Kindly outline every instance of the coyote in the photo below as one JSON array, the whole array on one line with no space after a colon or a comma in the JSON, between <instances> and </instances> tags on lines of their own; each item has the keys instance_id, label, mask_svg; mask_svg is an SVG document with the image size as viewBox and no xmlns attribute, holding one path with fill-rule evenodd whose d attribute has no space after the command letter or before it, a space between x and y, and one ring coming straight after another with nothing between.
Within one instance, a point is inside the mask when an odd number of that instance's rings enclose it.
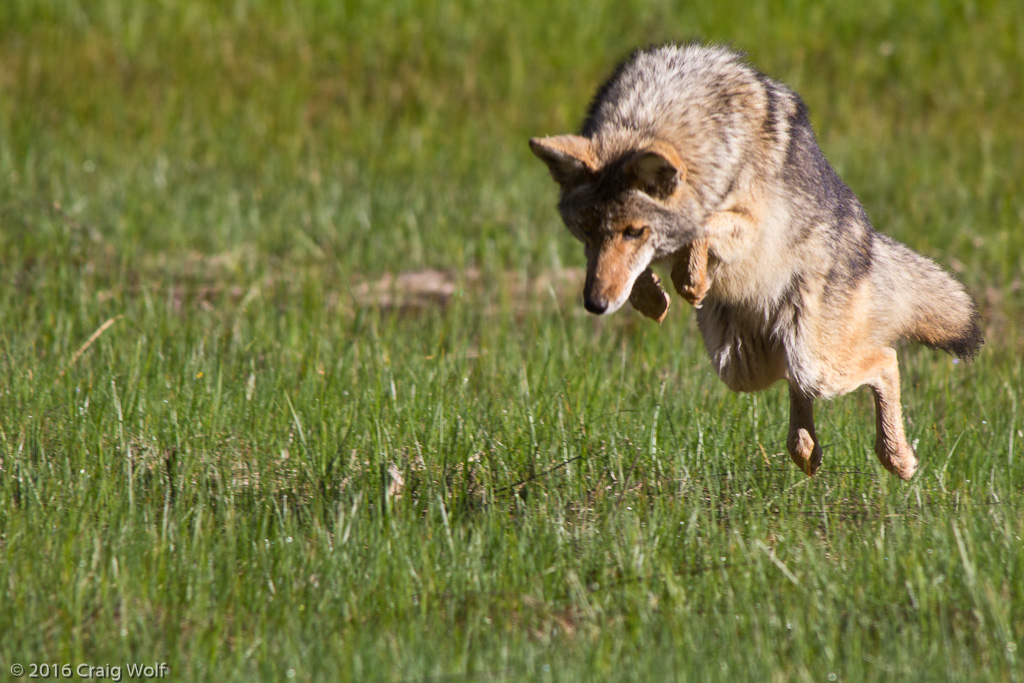
<instances>
[{"instance_id":1,"label":"coyote","mask_svg":"<svg viewBox=\"0 0 1024 683\"><path fill-rule=\"evenodd\" d=\"M560 186L559 211L570 232L583 243L587 265L583 296L585 309L595 314L610 314L627 302L660 322L670 302L650 264L666 263L676 291L697 308L697 322L715 372L732 391L758 391L783 378L789 383L790 411L787 449L794 462L810 477L823 460L813 421L813 400L845 394L865 384L872 388L876 409L875 451L884 468L904 479L913 477L918 460L905 438L895 342L907 338L970 361L984 342L976 306L961 284L934 262L874 229L859 201L826 160L817 144L803 101L792 90L749 66L741 55L722 47L693 44L663 46L635 51L598 90L588 110L580 134L530 139L530 146Z\"/></svg>"}]
</instances>

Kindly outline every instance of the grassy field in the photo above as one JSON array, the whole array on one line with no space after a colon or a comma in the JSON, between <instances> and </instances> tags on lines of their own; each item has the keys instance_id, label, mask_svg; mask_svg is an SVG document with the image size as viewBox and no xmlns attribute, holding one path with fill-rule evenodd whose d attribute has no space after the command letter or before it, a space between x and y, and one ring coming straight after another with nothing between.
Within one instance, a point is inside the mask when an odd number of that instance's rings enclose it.
<instances>
[{"instance_id":1,"label":"grassy field","mask_svg":"<svg viewBox=\"0 0 1024 683\"><path fill-rule=\"evenodd\" d=\"M166 662L174 680L799 680L1024 680L1024 335L1024 164L1020 120L1024 94L1024 13L1011 2L795 2L635 3L373 2L5 0L0 4L0 573L0 677L20 666L122 666ZM861 198L876 226L956 271L983 309L989 341L973 366L916 346L901 349L905 419L923 466L910 484L887 475L873 458L874 413L867 390L817 407L826 465L814 480L799 474L784 451L788 402L783 385L757 395L733 395L712 375L690 310L678 300L661 328L631 311L595 320L579 304L581 254L554 211L555 186L525 144L529 136L575 130L596 84L637 44L696 37L731 43L804 95L825 153Z\"/></svg>"}]
</instances>

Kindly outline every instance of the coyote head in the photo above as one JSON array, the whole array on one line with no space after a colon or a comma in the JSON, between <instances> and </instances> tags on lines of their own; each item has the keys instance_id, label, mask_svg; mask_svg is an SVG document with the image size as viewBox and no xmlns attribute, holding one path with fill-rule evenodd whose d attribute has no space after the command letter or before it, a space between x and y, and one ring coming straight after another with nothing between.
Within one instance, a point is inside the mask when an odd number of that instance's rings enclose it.
<instances>
[{"instance_id":1,"label":"coyote head","mask_svg":"<svg viewBox=\"0 0 1024 683\"><path fill-rule=\"evenodd\" d=\"M697 237L700 211L695 195L686 182L686 168L675 149L667 143L656 141L608 155L602 154L589 138L573 135L530 139L531 149L547 166L560 187L559 211L570 232L583 243L587 262L587 272L583 295L585 309L597 315L615 312L627 301L637 277L654 261L664 258L677 251Z\"/></svg>"}]
</instances>

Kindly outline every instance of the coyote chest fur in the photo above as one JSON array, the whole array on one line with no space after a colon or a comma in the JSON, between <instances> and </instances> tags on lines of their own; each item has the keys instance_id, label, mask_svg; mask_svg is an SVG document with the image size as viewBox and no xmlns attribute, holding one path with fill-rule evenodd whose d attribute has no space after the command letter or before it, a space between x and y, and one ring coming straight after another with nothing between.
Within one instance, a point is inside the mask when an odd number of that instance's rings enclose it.
<instances>
[{"instance_id":1,"label":"coyote chest fur","mask_svg":"<svg viewBox=\"0 0 1024 683\"><path fill-rule=\"evenodd\" d=\"M813 400L847 393L864 384L872 388L876 406L876 454L886 469L908 480L917 468L917 458L905 439L895 343L906 338L970 360L983 343L976 307L961 285L932 261L874 229L858 199L827 162L817 144L803 101L790 89L753 69L737 54L718 46L672 45L634 52L597 91L579 134L530 139L530 145L560 186L558 209L571 233L584 244L587 266L583 297L588 312L610 314L627 302L660 322L670 301L650 267L656 261L669 263L676 292L697 307L697 323L716 373L734 391L758 391L782 379L788 381L791 407L787 448L794 461L810 476L820 467L822 454L813 423Z\"/></svg>"}]
</instances>

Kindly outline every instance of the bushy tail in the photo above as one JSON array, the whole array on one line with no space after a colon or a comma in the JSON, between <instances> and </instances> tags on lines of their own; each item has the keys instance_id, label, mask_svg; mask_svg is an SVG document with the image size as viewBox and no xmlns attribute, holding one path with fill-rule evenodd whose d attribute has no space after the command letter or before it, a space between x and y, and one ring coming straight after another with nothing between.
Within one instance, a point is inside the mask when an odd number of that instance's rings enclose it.
<instances>
[{"instance_id":1,"label":"bushy tail","mask_svg":"<svg viewBox=\"0 0 1024 683\"><path fill-rule=\"evenodd\" d=\"M931 347L943 350L961 359L972 360L977 354L984 341L981 319L974 301L956 279L934 262L891 239L883 238L886 243L888 274L886 285L893 286L897 310L891 312L899 322L899 337L922 343Z\"/></svg>"}]
</instances>

